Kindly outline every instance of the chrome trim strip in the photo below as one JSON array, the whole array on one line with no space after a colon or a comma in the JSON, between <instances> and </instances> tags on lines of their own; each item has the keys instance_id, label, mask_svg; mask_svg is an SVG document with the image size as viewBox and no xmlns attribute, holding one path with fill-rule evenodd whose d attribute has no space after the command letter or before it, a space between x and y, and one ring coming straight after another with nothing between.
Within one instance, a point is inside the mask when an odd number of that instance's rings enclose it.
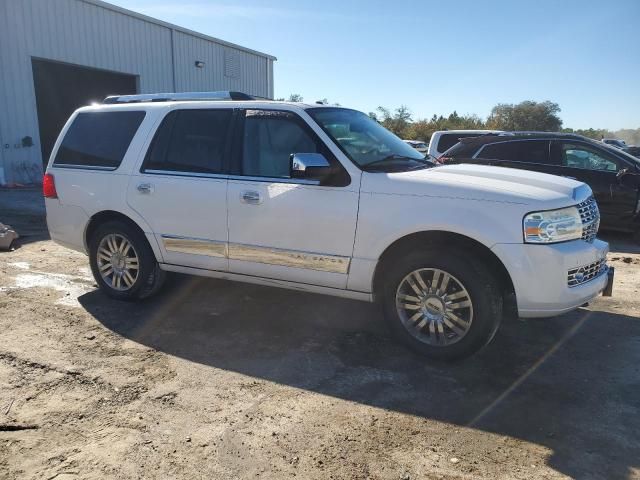
<instances>
[{"instance_id":1,"label":"chrome trim strip","mask_svg":"<svg viewBox=\"0 0 640 480\"><path fill-rule=\"evenodd\" d=\"M106 166L84 165L57 163L54 162L54 164L52 164L52 168L74 169L83 170L111 171L117 170L120 165L113 167Z\"/></svg>"},{"instance_id":2,"label":"chrome trim strip","mask_svg":"<svg viewBox=\"0 0 640 480\"><path fill-rule=\"evenodd\" d=\"M348 274L350 263L350 258L346 257L320 254L318 253L273 248L231 243L228 252L229 259L298 268L302 268L335 273Z\"/></svg>"},{"instance_id":3,"label":"chrome trim strip","mask_svg":"<svg viewBox=\"0 0 640 480\"><path fill-rule=\"evenodd\" d=\"M148 169L140 171L144 174L164 175L171 176L194 177L208 178L219 179L227 179L229 175L223 174L216 174L193 172L171 171Z\"/></svg>"},{"instance_id":4,"label":"chrome trim strip","mask_svg":"<svg viewBox=\"0 0 640 480\"><path fill-rule=\"evenodd\" d=\"M170 235L162 235L163 243L166 250L172 252L226 258L228 255L226 242L216 241L204 239L183 237Z\"/></svg>"},{"instance_id":5,"label":"chrome trim strip","mask_svg":"<svg viewBox=\"0 0 640 480\"><path fill-rule=\"evenodd\" d=\"M346 257L294 250L282 249L235 243L226 244L226 242L170 235L162 235L163 244L167 251L173 252L216 257L281 266L297 268L302 268L333 273L348 274L351 258Z\"/></svg>"},{"instance_id":6,"label":"chrome trim strip","mask_svg":"<svg viewBox=\"0 0 640 480\"><path fill-rule=\"evenodd\" d=\"M296 179L288 177L259 177L253 176L233 175L229 175L227 178L231 180L249 181L256 182L279 183L290 184L300 184L318 186L320 181L314 180Z\"/></svg>"},{"instance_id":7,"label":"chrome trim strip","mask_svg":"<svg viewBox=\"0 0 640 480\"><path fill-rule=\"evenodd\" d=\"M170 176L191 177L235 180L257 182L273 183L294 184L299 184L317 186L319 185L319 181L315 180L295 179L287 177L263 177L236 175L220 174L215 174L192 172L170 171L150 169L140 171L141 174L164 175Z\"/></svg>"}]
</instances>

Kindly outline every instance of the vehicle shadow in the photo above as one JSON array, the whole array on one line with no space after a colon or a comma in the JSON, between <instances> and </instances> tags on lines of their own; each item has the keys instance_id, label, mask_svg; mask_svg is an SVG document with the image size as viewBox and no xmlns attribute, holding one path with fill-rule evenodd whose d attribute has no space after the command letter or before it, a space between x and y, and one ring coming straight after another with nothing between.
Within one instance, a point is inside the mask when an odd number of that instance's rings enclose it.
<instances>
[{"instance_id":1,"label":"vehicle shadow","mask_svg":"<svg viewBox=\"0 0 640 480\"><path fill-rule=\"evenodd\" d=\"M512 321L504 324L492 345L470 359L452 364L435 363L413 354L389 338L383 319L373 305L318 295L209 279L175 276L162 297L144 303L132 304L110 301L97 290L79 297L82 306L107 328L127 338L166 353L206 365L381 408L514 437L549 448L553 453L548 462L553 469L575 478L628 478L631 468L640 468L640 382L638 372L640 361L640 319L604 312L581 310L557 318L531 321ZM486 409L514 384L516 388L493 409Z\"/></svg>"}]
</instances>

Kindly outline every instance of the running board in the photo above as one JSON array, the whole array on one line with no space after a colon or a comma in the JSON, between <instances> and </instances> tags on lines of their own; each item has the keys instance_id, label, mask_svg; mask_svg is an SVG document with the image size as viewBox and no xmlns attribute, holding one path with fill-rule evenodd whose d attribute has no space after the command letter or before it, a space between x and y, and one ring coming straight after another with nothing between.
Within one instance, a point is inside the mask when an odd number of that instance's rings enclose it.
<instances>
[{"instance_id":1,"label":"running board","mask_svg":"<svg viewBox=\"0 0 640 480\"><path fill-rule=\"evenodd\" d=\"M350 299L369 302L373 302L373 296L369 293L355 291L294 282L234 273L168 264L164 263L160 263L160 269L167 271L198 276L202 276L238 282L256 284L266 286L295 290L340 297Z\"/></svg>"}]
</instances>

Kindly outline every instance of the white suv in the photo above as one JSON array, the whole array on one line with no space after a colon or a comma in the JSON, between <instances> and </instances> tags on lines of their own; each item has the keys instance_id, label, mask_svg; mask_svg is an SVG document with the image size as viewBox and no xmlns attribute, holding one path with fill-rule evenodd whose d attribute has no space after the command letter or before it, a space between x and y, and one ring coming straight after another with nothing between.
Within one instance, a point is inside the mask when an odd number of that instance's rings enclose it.
<instances>
[{"instance_id":1,"label":"white suv","mask_svg":"<svg viewBox=\"0 0 640 480\"><path fill-rule=\"evenodd\" d=\"M67 122L54 148L44 179L48 227L53 241L87 254L97 283L106 294L121 300L146 298L160 289L166 271L186 273L308 291L368 301L378 300L394 332L414 349L431 357L451 359L473 353L492 339L506 310L516 309L521 318L554 316L574 309L611 287L612 275L606 264L607 244L595 238L599 217L589 186L570 179L520 170L472 165L437 166L363 113L345 108L258 100L232 93L225 95L180 94L127 96L106 99L105 104L78 109Z\"/></svg>"}]
</instances>

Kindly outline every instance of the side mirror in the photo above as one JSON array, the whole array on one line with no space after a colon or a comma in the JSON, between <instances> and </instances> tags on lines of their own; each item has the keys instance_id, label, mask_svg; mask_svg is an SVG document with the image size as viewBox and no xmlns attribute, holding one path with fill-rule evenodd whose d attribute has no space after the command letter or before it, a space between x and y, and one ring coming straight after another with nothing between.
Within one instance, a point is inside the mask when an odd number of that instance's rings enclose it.
<instances>
[{"instance_id":1,"label":"side mirror","mask_svg":"<svg viewBox=\"0 0 640 480\"><path fill-rule=\"evenodd\" d=\"M617 179L619 184L626 187L634 189L640 188L640 174L634 172L630 172L627 168L622 170L617 173Z\"/></svg>"},{"instance_id":2,"label":"side mirror","mask_svg":"<svg viewBox=\"0 0 640 480\"><path fill-rule=\"evenodd\" d=\"M321 181L325 179L334 172L327 159L321 153L295 153L290 155L290 174L291 178Z\"/></svg>"}]
</instances>

